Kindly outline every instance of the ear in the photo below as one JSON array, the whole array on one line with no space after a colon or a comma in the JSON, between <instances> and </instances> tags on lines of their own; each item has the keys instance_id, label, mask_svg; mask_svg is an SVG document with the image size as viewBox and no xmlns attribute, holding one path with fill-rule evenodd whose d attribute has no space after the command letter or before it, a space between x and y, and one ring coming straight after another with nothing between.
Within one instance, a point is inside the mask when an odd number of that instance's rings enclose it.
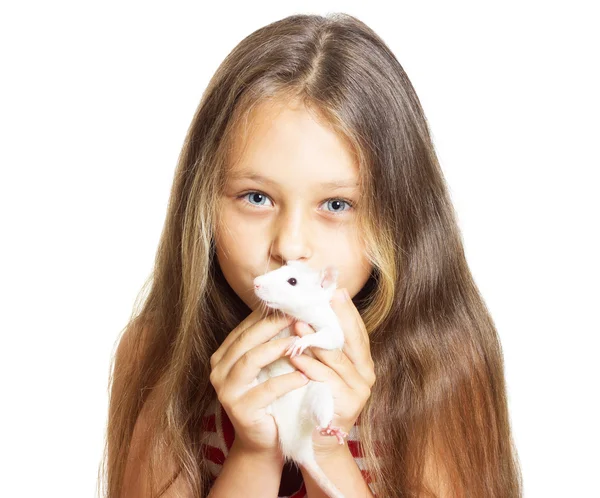
<instances>
[{"instance_id":1,"label":"ear","mask_svg":"<svg viewBox=\"0 0 600 498\"><path fill-rule=\"evenodd\" d=\"M327 289L336 284L339 272L335 266L328 266L320 272L319 277L321 284L321 288Z\"/></svg>"}]
</instances>

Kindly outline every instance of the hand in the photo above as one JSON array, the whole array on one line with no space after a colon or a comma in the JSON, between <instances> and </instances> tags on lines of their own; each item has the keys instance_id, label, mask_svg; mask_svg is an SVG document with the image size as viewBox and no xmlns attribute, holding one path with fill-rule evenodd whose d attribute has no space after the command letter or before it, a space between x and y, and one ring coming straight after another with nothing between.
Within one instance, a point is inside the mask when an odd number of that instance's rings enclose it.
<instances>
[{"instance_id":1,"label":"hand","mask_svg":"<svg viewBox=\"0 0 600 498\"><path fill-rule=\"evenodd\" d=\"M247 451L282 456L279 448L277 428L273 417L266 413L266 407L276 399L288 392L307 384L308 380L298 371L274 377L256 385L256 379L261 369L284 355L285 351L295 336L269 341L282 330L291 325L295 319L287 315L273 314L271 309L263 318L264 310L256 309L238 325L226 338L210 359L211 368L210 381L216 391L219 400L230 419L235 430L235 444Z\"/></svg>"},{"instance_id":2,"label":"hand","mask_svg":"<svg viewBox=\"0 0 600 498\"><path fill-rule=\"evenodd\" d=\"M337 289L331 304L339 320L344 333L345 341L343 350L327 350L316 347L310 348L316 358L303 354L289 359L293 365L306 374L309 379L328 383L333 394L335 415L332 424L348 433L356 421L371 394L371 389L375 382L374 364L370 352L369 338L362 317L349 297L345 300L338 300L344 296L348 296L346 289ZM316 456L328 455L343 449L336 437L321 434L316 429L313 433L313 445ZM294 324L296 333L301 336L315 332L307 323L299 321Z\"/></svg>"}]
</instances>

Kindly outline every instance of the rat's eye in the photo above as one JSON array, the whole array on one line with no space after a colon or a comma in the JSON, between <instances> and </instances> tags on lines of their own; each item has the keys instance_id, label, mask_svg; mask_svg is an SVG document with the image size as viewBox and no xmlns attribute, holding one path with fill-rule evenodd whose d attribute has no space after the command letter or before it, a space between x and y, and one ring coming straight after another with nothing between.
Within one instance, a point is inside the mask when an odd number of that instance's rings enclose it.
<instances>
[{"instance_id":1,"label":"rat's eye","mask_svg":"<svg viewBox=\"0 0 600 498\"><path fill-rule=\"evenodd\" d=\"M295 278L291 278L286 281L291 285L294 286L297 284L297 280Z\"/></svg>"}]
</instances>

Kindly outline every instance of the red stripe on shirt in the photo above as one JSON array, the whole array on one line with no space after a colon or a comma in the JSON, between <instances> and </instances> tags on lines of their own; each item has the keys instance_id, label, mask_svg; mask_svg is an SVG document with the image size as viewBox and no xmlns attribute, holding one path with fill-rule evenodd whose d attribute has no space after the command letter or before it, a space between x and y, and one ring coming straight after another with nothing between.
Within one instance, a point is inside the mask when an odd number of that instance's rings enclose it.
<instances>
[{"instance_id":1,"label":"red stripe on shirt","mask_svg":"<svg viewBox=\"0 0 600 498\"><path fill-rule=\"evenodd\" d=\"M223 433L226 445L229 451L233 444L235 436L235 431L233 426L226 412L221 405L221 418Z\"/></svg>"},{"instance_id":2,"label":"red stripe on shirt","mask_svg":"<svg viewBox=\"0 0 600 498\"><path fill-rule=\"evenodd\" d=\"M218 448L208 445L202 445L203 455L209 460L214 463L219 465L223 465L226 459L224 453Z\"/></svg>"},{"instance_id":3,"label":"red stripe on shirt","mask_svg":"<svg viewBox=\"0 0 600 498\"><path fill-rule=\"evenodd\" d=\"M205 431L208 432L216 432L216 418L215 414L211 414L211 415L202 418L201 428Z\"/></svg>"},{"instance_id":4,"label":"red stripe on shirt","mask_svg":"<svg viewBox=\"0 0 600 498\"><path fill-rule=\"evenodd\" d=\"M351 453L354 458L360 458L364 457L361 444L358 440L347 440L347 442L349 449Z\"/></svg>"}]
</instances>

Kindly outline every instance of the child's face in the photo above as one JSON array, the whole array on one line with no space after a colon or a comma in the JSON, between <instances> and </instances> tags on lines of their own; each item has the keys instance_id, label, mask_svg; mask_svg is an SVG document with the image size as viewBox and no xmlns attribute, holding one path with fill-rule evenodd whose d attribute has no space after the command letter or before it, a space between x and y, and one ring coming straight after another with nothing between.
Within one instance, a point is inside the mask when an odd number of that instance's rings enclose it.
<instances>
[{"instance_id":1,"label":"child's face","mask_svg":"<svg viewBox=\"0 0 600 498\"><path fill-rule=\"evenodd\" d=\"M221 222L216 231L216 256L226 280L239 297L254 311L260 303L253 290L253 280L257 276L280 267L288 260L303 259L312 269L321 269L328 265L336 265L339 270L338 288L346 287L351 296L357 294L368 280L372 267L366 257L357 224L356 208L340 199L346 199L355 206L358 199L358 168L346 146L332 130L321 125L303 107L293 107L289 106L274 109L263 107L255 110L254 119L248 125L248 140L244 152L237 143L233 158L237 159L229 171L224 194L220 201ZM351 183L350 187L337 188L321 184L335 181ZM240 177L255 174L264 180Z\"/></svg>"}]
</instances>

